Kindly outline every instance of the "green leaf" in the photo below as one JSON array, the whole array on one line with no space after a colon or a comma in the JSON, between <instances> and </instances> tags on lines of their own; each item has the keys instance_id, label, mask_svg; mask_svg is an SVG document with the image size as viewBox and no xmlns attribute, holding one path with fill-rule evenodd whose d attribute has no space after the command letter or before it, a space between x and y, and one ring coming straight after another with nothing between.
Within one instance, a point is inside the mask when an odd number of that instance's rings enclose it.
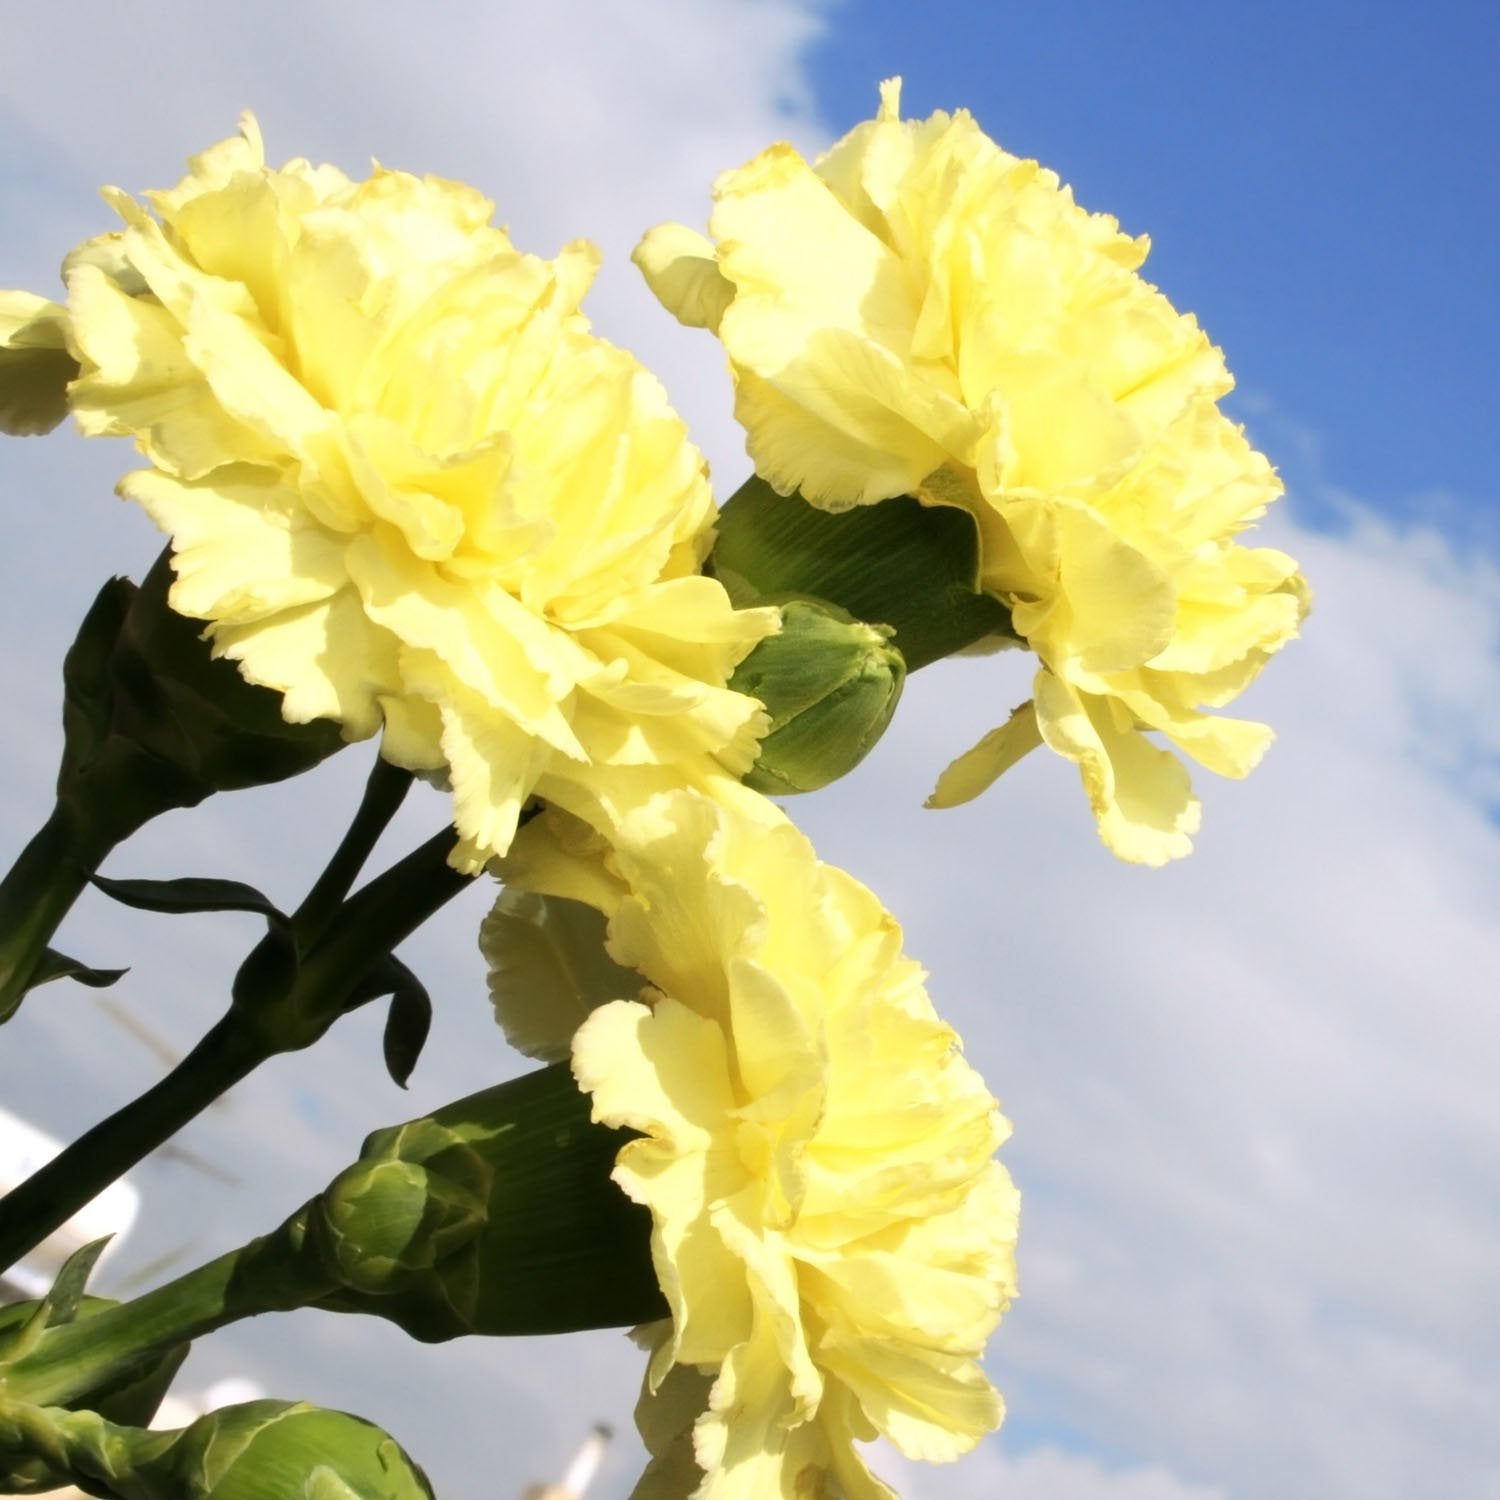
<instances>
[{"instance_id":1,"label":"green leaf","mask_svg":"<svg viewBox=\"0 0 1500 1500\"><path fill-rule=\"evenodd\" d=\"M388 969L396 978L383 1035L383 1054L388 1073L398 1086L405 1088L429 1034L432 1017L432 1004L428 992L409 968L392 955L387 961Z\"/></svg>"},{"instance_id":2,"label":"green leaf","mask_svg":"<svg viewBox=\"0 0 1500 1500\"><path fill-rule=\"evenodd\" d=\"M118 880L95 874L90 881L103 893L125 906L154 913L173 914L230 911L254 913L265 917L272 928L286 930L290 919L265 896L253 887L237 881L203 877L183 877L169 880L135 879Z\"/></svg>"},{"instance_id":3,"label":"green leaf","mask_svg":"<svg viewBox=\"0 0 1500 1500\"><path fill-rule=\"evenodd\" d=\"M107 1234L84 1245L70 1255L59 1271L45 1299L50 1308L48 1326L60 1326L74 1321L86 1289L87 1282L99 1257L113 1236Z\"/></svg>"},{"instance_id":4,"label":"green leaf","mask_svg":"<svg viewBox=\"0 0 1500 1500\"><path fill-rule=\"evenodd\" d=\"M68 978L92 988L107 988L114 984L128 972L128 968L110 969L96 969L48 947L44 951L27 984L27 991L59 978Z\"/></svg>"}]
</instances>

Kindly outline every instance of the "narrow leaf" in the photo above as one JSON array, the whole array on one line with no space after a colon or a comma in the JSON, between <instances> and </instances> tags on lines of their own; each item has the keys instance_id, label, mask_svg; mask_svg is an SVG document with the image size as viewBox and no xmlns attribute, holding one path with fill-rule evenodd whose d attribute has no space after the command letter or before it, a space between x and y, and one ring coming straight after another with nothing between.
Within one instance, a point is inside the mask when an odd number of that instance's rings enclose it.
<instances>
[{"instance_id":1,"label":"narrow leaf","mask_svg":"<svg viewBox=\"0 0 1500 1500\"><path fill-rule=\"evenodd\" d=\"M128 968L110 969L94 968L49 948L44 950L27 985L28 990L60 978L70 978L91 988L106 988L113 985L128 972Z\"/></svg>"},{"instance_id":2,"label":"narrow leaf","mask_svg":"<svg viewBox=\"0 0 1500 1500\"><path fill-rule=\"evenodd\" d=\"M169 880L136 879L116 880L95 874L91 882L107 896L133 909L169 914L233 911L249 912L263 916L273 928L287 928L289 918L263 894L253 887L238 881L201 877L185 877Z\"/></svg>"},{"instance_id":3,"label":"narrow leaf","mask_svg":"<svg viewBox=\"0 0 1500 1500\"><path fill-rule=\"evenodd\" d=\"M393 992L383 1035L383 1054L388 1073L398 1086L405 1088L429 1034L432 1017L432 1002L424 986L406 966L392 956L389 962L403 977Z\"/></svg>"},{"instance_id":4,"label":"narrow leaf","mask_svg":"<svg viewBox=\"0 0 1500 1500\"><path fill-rule=\"evenodd\" d=\"M87 1282L99 1257L113 1236L105 1235L86 1244L69 1256L59 1271L45 1300L50 1307L49 1326L60 1326L74 1321L86 1289Z\"/></svg>"}]
</instances>

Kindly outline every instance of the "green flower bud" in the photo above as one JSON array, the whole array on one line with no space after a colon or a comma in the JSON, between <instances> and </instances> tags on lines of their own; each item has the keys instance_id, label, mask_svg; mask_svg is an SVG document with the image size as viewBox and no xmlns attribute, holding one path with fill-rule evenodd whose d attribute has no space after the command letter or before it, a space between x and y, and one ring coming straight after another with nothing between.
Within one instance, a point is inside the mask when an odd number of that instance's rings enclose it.
<instances>
[{"instance_id":1,"label":"green flower bud","mask_svg":"<svg viewBox=\"0 0 1500 1500\"><path fill-rule=\"evenodd\" d=\"M338 1287L312 1305L385 1317L422 1341L435 1342L467 1334L546 1333L647 1322L667 1313L650 1258L651 1218L610 1180L614 1159L629 1134L590 1122L589 1102L561 1063L452 1103L432 1115L371 1135L359 1160L303 1211L303 1250Z\"/></svg>"},{"instance_id":2,"label":"green flower bud","mask_svg":"<svg viewBox=\"0 0 1500 1500\"><path fill-rule=\"evenodd\" d=\"M357 1162L341 1174L317 1200L328 1254L343 1286L353 1292L380 1295L416 1289L484 1229L484 1197L458 1176L488 1180L480 1158L462 1159L467 1147L455 1144L445 1172L431 1171L423 1164L392 1155Z\"/></svg>"},{"instance_id":3,"label":"green flower bud","mask_svg":"<svg viewBox=\"0 0 1500 1500\"><path fill-rule=\"evenodd\" d=\"M902 690L906 669L901 653L890 644L891 628L864 624L836 606L812 599L794 599L782 605L782 632L761 641L737 669L729 684L734 690L760 699L771 716L771 730L761 743L759 758L743 781L756 790L774 795L816 790L852 770L870 750L889 724Z\"/></svg>"},{"instance_id":4,"label":"green flower bud","mask_svg":"<svg viewBox=\"0 0 1500 1500\"><path fill-rule=\"evenodd\" d=\"M300 1403L264 1400L219 1409L176 1431L149 1431L108 1421L94 1412L36 1406L6 1399L0 1391L0 1481L5 1493L36 1493L72 1483L90 1494L133 1500L434 1500L426 1475L386 1432L361 1418Z\"/></svg>"},{"instance_id":5,"label":"green flower bud","mask_svg":"<svg viewBox=\"0 0 1500 1500\"><path fill-rule=\"evenodd\" d=\"M302 1403L261 1400L209 1413L175 1435L165 1452L139 1466L134 1477L150 1486L142 1492L168 1500L432 1500L433 1492L423 1471L386 1432L359 1417Z\"/></svg>"}]
</instances>

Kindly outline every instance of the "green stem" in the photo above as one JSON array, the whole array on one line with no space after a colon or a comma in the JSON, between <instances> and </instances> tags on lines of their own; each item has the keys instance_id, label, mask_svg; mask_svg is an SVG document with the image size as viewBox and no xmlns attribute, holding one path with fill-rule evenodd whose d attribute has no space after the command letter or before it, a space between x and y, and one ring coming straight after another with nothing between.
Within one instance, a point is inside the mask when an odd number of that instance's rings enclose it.
<instances>
[{"instance_id":1,"label":"green stem","mask_svg":"<svg viewBox=\"0 0 1500 1500\"><path fill-rule=\"evenodd\" d=\"M360 806L337 850L295 914L294 923L301 946L308 947L322 934L411 787L414 775L377 757L368 778Z\"/></svg>"},{"instance_id":2,"label":"green stem","mask_svg":"<svg viewBox=\"0 0 1500 1500\"><path fill-rule=\"evenodd\" d=\"M85 1133L0 1201L0 1267L8 1267L61 1226L109 1184L167 1140L275 1051L233 1011L221 1018L177 1066L143 1094Z\"/></svg>"},{"instance_id":3,"label":"green stem","mask_svg":"<svg viewBox=\"0 0 1500 1500\"><path fill-rule=\"evenodd\" d=\"M303 1253L303 1214L299 1212L281 1228L222 1256L134 1300L74 1322L47 1329L34 1348L8 1366L4 1373L5 1396L37 1406L59 1405L119 1381L168 1350L235 1321L263 1313L300 1308L330 1293L337 1284L312 1255Z\"/></svg>"},{"instance_id":4,"label":"green stem","mask_svg":"<svg viewBox=\"0 0 1500 1500\"><path fill-rule=\"evenodd\" d=\"M369 970L471 881L445 862L455 838L447 827L346 900L306 960L280 978L271 994L257 990L240 998L171 1072L146 1092L91 1129L0 1201L0 1268L9 1267L69 1219L105 1187L153 1151L269 1057L313 1045L347 1009Z\"/></svg>"},{"instance_id":5,"label":"green stem","mask_svg":"<svg viewBox=\"0 0 1500 1500\"><path fill-rule=\"evenodd\" d=\"M94 1412L38 1407L0 1397L0 1480L16 1492L33 1492L39 1488L57 1488L77 1477L107 1482L108 1489L89 1492L145 1500L161 1492L136 1479L135 1472L143 1460L167 1448L178 1434L160 1434L111 1423Z\"/></svg>"},{"instance_id":6,"label":"green stem","mask_svg":"<svg viewBox=\"0 0 1500 1500\"><path fill-rule=\"evenodd\" d=\"M473 878L452 868L447 862L456 842L452 827L446 827L367 884L345 902L307 959L297 989L309 1014L342 1000L374 962L393 950L445 904L471 885Z\"/></svg>"},{"instance_id":7,"label":"green stem","mask_svg":"<svg viewBox=\"0 0 1500 1500\"><path fill-rule=\"evenodd\" d=\"M89 823L70 804L59 800L45 824L29 842L0 884L0 1021L11 1015L21 1000L54 933L86 885L91 873L113 842L96 836Z\"/></svg>"}]
</instances>

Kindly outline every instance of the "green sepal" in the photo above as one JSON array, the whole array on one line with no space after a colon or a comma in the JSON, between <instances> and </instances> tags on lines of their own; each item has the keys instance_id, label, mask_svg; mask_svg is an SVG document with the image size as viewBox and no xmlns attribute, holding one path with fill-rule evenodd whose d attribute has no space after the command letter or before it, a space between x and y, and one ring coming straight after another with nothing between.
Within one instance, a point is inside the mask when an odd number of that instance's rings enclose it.
<instances>
[{"instance_id":1,"label":"green sepal","mask_svg":"<svg viewBox=\"0 0 1500 1500\"><path fill-rule=\"evenodd\" d=\"M757 761L743 781L770 796L812 791L831 783L857 766L889 726L907 674L901 653L890 643L891 628L864 624L837 606L819 600L797 599L782 603L783 630L761 641L737 668L728 686L762 701L771 717L771 727L760 743Z\"/></svg>"},{"instance_id":2,"label":"green sepal","mask_svg":"<svg viewBox=\"0 0 1500 1500\"><path fill-rule=\"evenodd\" d=\"M173 575L168 553L163 552L138 588L121 577L106 582L89 611L64 662L65 745L58 796L107 826L113 843L165 810L193 806L215 792L273 783L311 768L344 745L338 724L325 720L293 725L282 718L280 694L246 682L232 661L214 657L202 623L177 614L167 601Z\"/></svg>"},{"instance_id":3,"label":"green sepal","mask_svg":"<svg viewBox=\"0 0 1500 1500\"><path fill-rule=\"evenodd\" d=\"M751 477L719 511L716 541L705 569L721 579L737 608L802 595L832 602L857 620L889 626L909 672L994 635L1013 636L1009 610L979 588L979 532L973 516L956 506L924 505L913 497L899 497L837 513L820 510L796 495L782 497L758 477Z\"/></svg>"},{"instance_id":4,"label":"green sepal","mask_svg":"<svg viewBox=\"0 0 1500 1500\"><path fill-rule=\"evenodd\" d=\"M214 657L201 623L176 614L167 602L173 571L164 551L139 588L121 577L106 582L90 607L64 660L64 743L53 813L0 883L0 1021L9 1018L30 986L40 957L85 884L111 850L151 819L169 810L194 806L216 792L273 783L311 768L344 745L340 727L329 719L294 725L282 719L280 694L245 681L232 661Z\"/></svg>"}]
</instances>

